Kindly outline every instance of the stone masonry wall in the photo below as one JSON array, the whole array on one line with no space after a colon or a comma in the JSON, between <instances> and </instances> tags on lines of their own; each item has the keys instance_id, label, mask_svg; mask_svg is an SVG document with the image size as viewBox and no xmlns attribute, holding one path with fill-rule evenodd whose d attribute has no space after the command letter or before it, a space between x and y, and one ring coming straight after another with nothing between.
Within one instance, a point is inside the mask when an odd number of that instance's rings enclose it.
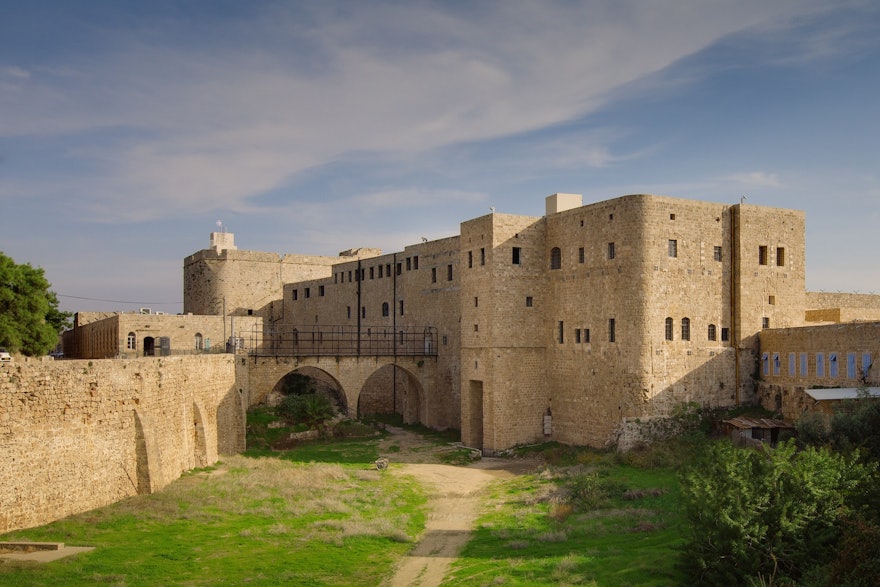
<instances>
[{"instance_id":1,"label":"stone masonry wall","mask_svg":"<svg viewBox=\"0 0 880 587\"><path fill-rule=\"evenodd\" d=\"M24 360L0 364L0 532L39 525L76 513L103 506L132 495L157 491L179 477L182 472L215 463L219 456L244 450L244 405L237 390L232 355L152 358L105 361L72 360L56 361Z\"/></svg>"}]
</instances>

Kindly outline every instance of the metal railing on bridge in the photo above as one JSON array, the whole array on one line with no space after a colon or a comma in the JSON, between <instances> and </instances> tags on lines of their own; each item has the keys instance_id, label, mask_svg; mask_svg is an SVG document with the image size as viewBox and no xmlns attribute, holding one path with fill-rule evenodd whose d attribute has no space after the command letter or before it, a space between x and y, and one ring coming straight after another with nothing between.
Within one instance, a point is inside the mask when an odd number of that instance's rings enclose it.
<instances>
[{"instance_id":1,"label":"metal railing on bridge","mask_svg":"<svg viewBox=\"0 0 880 587\"><path fill-rule=\"evenodd\" d=\"M373 326L316 325L304 327L289 327L252 331L247 345L249 354L257 356L437 356L437 332L435 327L399 327L395 329L385 326Z\"/></svg>"}]
</instances>

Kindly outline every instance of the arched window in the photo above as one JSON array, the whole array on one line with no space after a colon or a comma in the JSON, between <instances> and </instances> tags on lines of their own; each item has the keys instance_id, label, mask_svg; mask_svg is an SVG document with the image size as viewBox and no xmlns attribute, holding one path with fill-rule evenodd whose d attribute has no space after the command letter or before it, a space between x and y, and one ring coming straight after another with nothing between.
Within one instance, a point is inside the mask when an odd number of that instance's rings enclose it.
<instances>
[{"instance_id":1,"label":"arched window","mask_svg":"<svg viewBox=\"0 0 880 587\"><path fill-rule=\"evenodd\" d=\"M558 246L551 249L550 262L550 270L556 270L561 269L561 250Z\"/></svg>"},{"instance_id":2,"label":"arched window","mask_svg":"<svg viewBox=\"0 0 880 587\"><path fill-rule=\"evenodd\" d=\"M137 346L136 341L136 336L134 332L129 332L127 336L127 340L126 345L127 350L136 350Z\"/></svg>"},{"instance_id":3,"label":"arched window","mask_svg":"<svg viewBox=\"0 0 880 587\"><path fill-rule=\"evenodd\" d=\"M681 325L681 339L686 341L690 341L690 322L689 318L685 317L686 318L682 318Z\"/></svg>"},{"instance_id":4,"label":"arched window","mask_svg":"<svg viewBox=\"0 0 880 587\"><path fill-rule=\"evenodd\" d=\"M670 316L665 319L665 339L670 341L673 340L673 320Z\"/></svg>"},{"instance_id":5,"label":"arched window","mask_svg":"<svg viewBox=\"0 0 880 587\"><path fill-rule=\"evenodd\" d=\"M203 337L201 333L197 333L196 332L194 341L195 343L195 349L198 350L204 350L204 346Z\"/></svg>"},{"instance_id":6,"label":"arched window","mask_svg":"<svg viewBox=\"0 0 880 587\"><path fill-rule=\"evenodd\" d=\"M708 340L712 341L716 341L717 337L717 332L716 325L712 324L708 324Z\"/></svg>"},{"instance_id":7,"label":"arched window","mask_svg":"<svg viewBox=\"0 0 880 587\"><path fill-rule=\"evenodd\" d=\"M388 302L383 302L382 307L382 316L385 317L389 316L389 306Z\"/></svg>"}]
</instances>

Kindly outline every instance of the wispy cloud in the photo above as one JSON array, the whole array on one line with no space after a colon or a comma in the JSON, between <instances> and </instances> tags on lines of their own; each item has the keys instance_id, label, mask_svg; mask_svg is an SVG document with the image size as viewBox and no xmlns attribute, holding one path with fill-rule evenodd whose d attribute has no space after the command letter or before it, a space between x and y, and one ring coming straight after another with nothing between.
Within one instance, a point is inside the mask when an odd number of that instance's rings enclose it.
<instances>
[{"instance_id":1,"label":"wispy cloud","mask_svg":"<svg viewBox=\"0 0 880 587\"><path fill-rule=\"evenodd\" d=\"M745 186L766 187L774 188L783 186L777 174L760 171L752 171L754 172L734 173L721 179L739 184Z\"/></svg>"},{"instance_id":2,"label":"wispy cloud","mask_svg":"<svg viewBox=\"0 0 880 587\"><path fill-rule=\"evenodd\" d=\"M277 189L305 170L361 151L398 152L426 151L456 143L482 141L543 128L580 117L600 106L613 89L663 68L730 33L785 14L806 10L807 3L734 2L708 5L698 1L651 4L609 1L584 4L504 3L485 5L379 3L289 9L275 7L246 20L216 22L216 37L157 37L149 23L124 35L106 34L104 52L75 54L58 62L40 64L43 74L26 75L39 68L12 66L2 70L14 87L0 98L0 137L56 136L93 174L65 178L71 191L79 193L89 212L111 220L136 220L208 208L247 209L248 198ZM602 144L590 144L567 154L572 165L609 166L620 158ZM378 203L395 195L372 194ZM216 42L220 37L236 40L229 45Z\"/></svg>"}]
</instances>

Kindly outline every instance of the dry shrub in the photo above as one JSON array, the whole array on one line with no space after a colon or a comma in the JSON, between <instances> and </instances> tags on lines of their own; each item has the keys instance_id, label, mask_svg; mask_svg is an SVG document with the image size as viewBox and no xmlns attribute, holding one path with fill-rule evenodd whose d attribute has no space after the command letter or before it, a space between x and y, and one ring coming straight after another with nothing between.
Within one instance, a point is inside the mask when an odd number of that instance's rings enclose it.
<instances>
[{"instance_id":1,"label":"dry shrub","mask_svg":"<svg viewBox=\"0 0 880 587\"><path fill-rule=\"evenodd\" d=\"M563 522L574 512L574 508L572 504L568 503L556 503L551 506L549 514L551 518L558 522Z\"/></svg>"},{"instance_id":2,"label":"dry shrub","mask_svg":"<svg viewBox=\"0 0 880 587\"><path fill-rule=\"evenodd\" d=\"M564 542L568 540L568 532L564 530L559 530L555 531L547 532L541 534L537 536L537 540L541 542L548 543L560 543Z\"/></svg>"},{"instance_id":3,"label":"dry shrub","mask_svg":"<svg viewBox=\"0 0 880 587\"><path fill-rule=\"evenodd\" d=\"M664 495L667 491L666 489L656 488L649 489L645 489L639 490L633 489L625 491L622 495L623 500L636 500L648 497L655 497Z\"/></svg>"}]
</instances>

